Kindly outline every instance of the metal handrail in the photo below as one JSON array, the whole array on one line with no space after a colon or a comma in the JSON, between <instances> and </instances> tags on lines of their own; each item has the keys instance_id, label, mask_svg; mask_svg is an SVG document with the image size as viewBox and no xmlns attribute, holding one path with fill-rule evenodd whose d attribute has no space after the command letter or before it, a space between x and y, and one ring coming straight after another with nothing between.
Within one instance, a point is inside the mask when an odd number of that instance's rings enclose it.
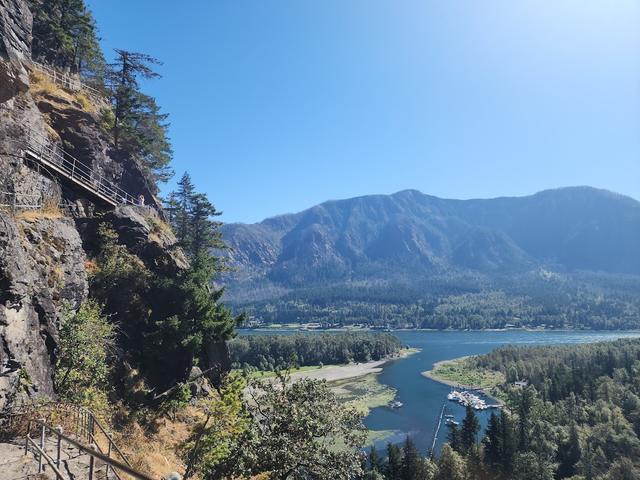
<instances>
[{"instance_id":1,"label":"metal handrail","mask_svg":"<svg viewBox=\"0 0 640 480\"><path fill-rule=\"evenodd\" d=\"M64 477L56 464L50 456L46 454L43 448L41 448L30 436L26 436L25 450L28 450L28 446L29 444L35 449L38 454L39 458L39 469L38 473L42 473L42 458L44 458L52 469L56 475L56 480L64 480Z\"/></svg>"},{"instance_id":2,"label":"metal handrail","mask_svg":"<svg viewBox=\"0 0 640 480\"><path fill-rule=\"evenodd\" d=\"M89 95L93 100L98 101L105 102L106 100L104 93L88 85L81 80L79 74L77 77L60 71L49 65L43 64L32 60L32 63L35 68L45 74L55 83L66 89L74 92L79 91L83 91Z\"/></svg>"},{"instance_id":3,"label":"metal handrail","mask_svg":"<svg viewBox=\"0 0 640 480\"><path fill-rule=\"evenodd\" d=\"M63 440L79 450L91 456L90 464L92 467L95 459L97 459L108 465L118 478L120 478L115 469L117 469L123 472L137 480L158 480L136 470L131 466L116 460L103 453L98 449L82 443L66 435L61 431L52 427L42 420L30 420L27 436L25 443L25 454L28 453L28 445L35 443L30 435L32 422L40 426L42 430L41 439L41 443L44 445L44 440L47 430L55 434L58 439ZM44 454L44 446L39 450ZM90 469L90 479L94 470ZM38 459L40 465L42 461L43 457Z\"/></svg>"},{"instance_id":4,"label":"metal handrail","mask_svg":"<svg viewBox=\"0 0 640 480\"><path fill-rule=\"evenodd\" d=\"M26 151L38 160L44 160L49 162L67 176L91 191L107 198L115 204L131 204L135 205L137 203L134 197L121 188L97 173L90 167L83 163L67 152L62 149L58 146L47 141L47 139L32 131L27 132Z\"/></svg>"},{"instance_id":5,"label":"metal handrail","mask_svg":"<svg viewBox=\"0 0 640 480\"><path fill-rule=\"evenodd\" d=\"M78 410L85 412L89 416L91 428L89 434L94 443L101 453L106 454L100 447L93 431L93 427L97 426L108 441L108 450L106 453L109 457L113 448L123 461L125 463L130 467L133 467L126 456L112 439L111 434L107 432L93 412L81 406ZM118 474L114 471L117 477L120 478Z\"/></svg>"}]
</instances>

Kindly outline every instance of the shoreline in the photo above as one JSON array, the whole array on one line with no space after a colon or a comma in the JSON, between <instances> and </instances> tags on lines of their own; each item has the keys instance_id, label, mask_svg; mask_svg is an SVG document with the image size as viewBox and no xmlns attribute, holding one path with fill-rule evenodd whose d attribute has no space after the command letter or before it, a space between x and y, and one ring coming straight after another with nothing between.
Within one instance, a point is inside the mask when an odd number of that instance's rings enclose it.
<instances>
[{"instance_id":1,"label":"shoreline","mask_svg":"<svg viewBox=\"0 0 640 480\"><path fill-rule=\"evenodd\" d=\"M356 363L323 367L316 370L310 370L299 372L293 372L290 376L293 381L305 378L320 380L325 380L328 382L355 378L371 374L377 374L383 371L383 366L387 363L405 358L420 351L420 349L404 349L397 355L379 360L362 363Z\"/></svg>"},{"instance_id":2,"label":"shoreline","mask_svg":"<svg viewBox=\"0 0 640 480\"><path fill-rule=\"evenodd\" d=\"M424 328L409 328L405 329L401 328L394 329L388 332L375 328L366 327L350 328L310 329L305 329L282 326L273 326L275 327L263 326L265 327L247 328L241 328L237 330L241 333L244 331L249 332L253 331L262 333L283 331L292 332L297 332L302 334L309 333L320 333L324 332L331 333L372 332L394 333L395 332L437 332L450 333L471 332L475 333L482 332L530 332L534 333L547 332L595 332L600 333L609 332L640 333L640 329L636 328L632 329L614 329L574 328L569 327L559 328L525 327L499 328L473 329L458 329L448 328L444 329Z\"/></svg>"},{"instance_id":3,"label":"shoreline","mask_svg":"<svg viewBox=\"0 0 640 480\"><path fill-rule=\"evenodd\" d=\"M472 356L469 355L448 360L442 360L434 363L431 370L421 372L421 375L439 383L449 386L467 390L478 390L485 394L485 387L478 385L465 384L437 376L435 372L438 368L448 364L452 364L469 358Z\"/></svg>"},{"instance_id":4,"label":"shoreline","mask_svg":"<svg viewBox=\"0 0 640 480\"><path fill-rule=\"evenodd\" d=\"M489 384L480 385L464 383L446 378L437 375L436 371L440 368L450 365L455 365L463 363L466 360L473 357L475 355L468 355L447 360L442 360L434 363L431 370L420 372L422 376L441 384L446 385L452 388L462 390L476 391L493 400L501 407L505 407L506 403L504 399L500 398L490 391L496 388L500 385L505 379L501 379L497 383L494 376L494 381Z\"/></svg>"}]
</instances>

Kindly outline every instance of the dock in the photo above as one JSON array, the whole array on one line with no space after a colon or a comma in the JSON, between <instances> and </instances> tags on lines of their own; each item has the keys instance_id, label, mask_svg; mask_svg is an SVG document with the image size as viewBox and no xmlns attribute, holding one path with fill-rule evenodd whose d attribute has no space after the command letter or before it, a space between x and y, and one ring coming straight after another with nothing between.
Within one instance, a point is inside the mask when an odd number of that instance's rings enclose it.
<instances>
[{"instance_id":1,"label":"dock","mask_svg":"<svg viewBox=\"0 0 640 480\"><path fill-rule=\"evenodd\" d=\"M442 406L436 427L434 431L433 439L430 451L429 459L433 459L435 451L435 447L438 437L439 431L441 427L445 409L446 403L444 400Z\"/></svg>"}]
</instances>

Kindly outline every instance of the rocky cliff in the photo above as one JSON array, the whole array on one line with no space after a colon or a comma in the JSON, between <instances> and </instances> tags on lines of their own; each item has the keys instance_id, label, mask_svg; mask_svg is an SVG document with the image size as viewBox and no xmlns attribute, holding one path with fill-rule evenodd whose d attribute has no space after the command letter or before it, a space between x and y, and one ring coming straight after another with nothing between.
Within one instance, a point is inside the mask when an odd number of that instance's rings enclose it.
<instances>
[{"instance_id":1,"label":"rocky cliff","mask_svg":"<svg viewBox=\"0 0 640 480\"><path fill-rule=\"evenodd\" d=\"M87 297L88 285L85 265L93 244L97 222L110 222L124 244L152 270L168 272L185 268L186 260L171 248L175 241L170 231L154 228L161 221L155 208L129 206L113 209L94 201L81 191L25 158L24 147L27 136L33 133L62 148L103 176L136 197L141 194L153 205L155 198L137 164L130 159L114 158L101 127L101 107L80 94L62 90L34 70L30 59L32 17L25 0L0 0L0 205L0 339L0 413L23 396L54 395L52 376L56 353L57 327L65 302L77 307Z\"/></svg>"}]
</instances>

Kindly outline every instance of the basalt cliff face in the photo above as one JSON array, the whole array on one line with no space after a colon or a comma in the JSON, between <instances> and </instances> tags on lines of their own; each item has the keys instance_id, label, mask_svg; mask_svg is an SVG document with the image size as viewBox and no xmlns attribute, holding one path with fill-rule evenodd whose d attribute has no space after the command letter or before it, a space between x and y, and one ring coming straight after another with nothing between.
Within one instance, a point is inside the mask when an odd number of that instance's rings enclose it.
<instances>
[{"instance_id":1,"label":"basalt cliff face","mask_svg":"<svg viewBox=\"0 0 640 480\"><path fill-rule=\"evenodd\" d=\"M100 107L49 83L34 70L30 59L32 16L25 0L0 0L0 205L0 283L0 413L25 396L54 395L53 375L58 337L57 328L65 303L77 307L88 295L88 276L85 270L87 255L95 241L97 223L109 222L123 243L150 268L157 271L176 271L186 267L185 258L170 248L175 242L170 232L159 233L152 228L159 215L155 208L129 206L113 209L101 204L40 166L32 164L23 154L27 137L34 134L69 152L99 174L134 196L143 195L151 205L156 200L137 164L133 160L114 157L100 125Z\"/></svg>"}]
</instances>

